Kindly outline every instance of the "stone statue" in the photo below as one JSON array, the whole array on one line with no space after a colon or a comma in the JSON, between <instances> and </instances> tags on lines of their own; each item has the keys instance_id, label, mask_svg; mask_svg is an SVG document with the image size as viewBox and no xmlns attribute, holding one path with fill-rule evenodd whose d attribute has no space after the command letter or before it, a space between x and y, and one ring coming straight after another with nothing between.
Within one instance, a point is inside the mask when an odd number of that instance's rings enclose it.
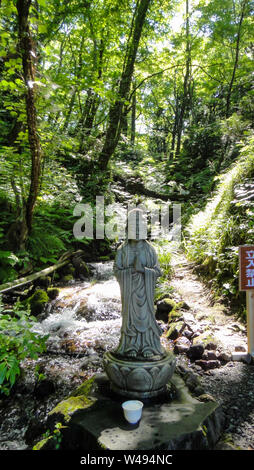
<instances>
[{"instance_id":1,"label":"stone statue","mask_svg":"<svg viewBox=\"0 0 254 470\"><path fill-rule=\"evenodd\" d=\"M117 354L125 357L150 358L163 355L164 351L160 342L161 330L156 321L154 311L154 292L156 279L161 273L156 252L152 245L142 238L142 231L140 227L142 220L142 210L135 209L129 213L128 222L128 233L136 238L129 239L118 249L114 266L114 271L121 288L122 312L122 323L120 343L116 351Z\"/></svg>"},{"instance_id":2,"label":"stone statue","mask_svg":"<svg viewBox=\"0 0 254 470\"><path fill-rule=\"evenodd\" d=\"M146 230L142 230L142 210L134 209L128 215L128 238L117 251L114 267L115 274L120 285L122 305L122 324L119 344L115 351L105 353L103 359L105 371L109 379L112 390L118 394L129 397L142 399L155 397L165 392L169 385L169 381L174 372L176 360L171 351L165 351L160 342L161 330L155 319L154 308L154 292L156 279L161 273L155 249L146 240Z\"/></svg>"}]
</instances>

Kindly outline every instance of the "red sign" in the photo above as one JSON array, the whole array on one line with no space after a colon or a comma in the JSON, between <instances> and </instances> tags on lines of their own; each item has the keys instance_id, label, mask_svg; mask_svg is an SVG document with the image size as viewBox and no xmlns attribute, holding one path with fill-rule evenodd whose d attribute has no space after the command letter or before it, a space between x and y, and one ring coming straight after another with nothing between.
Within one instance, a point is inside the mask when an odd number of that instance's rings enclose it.
<instances>
[{"instance_id":1,"label":"red sign","mask_svg":"<svg viewBox=\"0 0 254 470\"><path fill-rule=\"evenodd\" d=\"M241 291L251 290L250 289L254 290L254 245L244 245L239 247L239 287Z\"/></svg>"}]
</instances>

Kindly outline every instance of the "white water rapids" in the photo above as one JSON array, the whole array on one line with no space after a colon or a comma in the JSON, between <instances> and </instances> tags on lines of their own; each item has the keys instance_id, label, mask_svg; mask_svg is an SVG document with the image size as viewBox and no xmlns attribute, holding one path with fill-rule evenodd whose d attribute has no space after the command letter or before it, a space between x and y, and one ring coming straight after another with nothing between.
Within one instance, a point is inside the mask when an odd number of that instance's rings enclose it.
<instances>
[{"instance_id":1,"label":"white water rapids","mask_svg":"<svg viewBox=\"0 0 254 470\"><path fill-rule=\"evenodd\" d=\"M92 354L97 351L106 351L116 347L119 341L121 322L121 310L120 287L113 274L113 262L107 262L105 263L95 263L91 265L94 271L94 275L89 282L76 282L68 286L61 289L59 295L56 300L49 305L47 317L40 322L35 323L33 331L42 335L49 335L47 342L47 349L51 352L66 352L78 354Z\"/></svg>"}]
</instances>

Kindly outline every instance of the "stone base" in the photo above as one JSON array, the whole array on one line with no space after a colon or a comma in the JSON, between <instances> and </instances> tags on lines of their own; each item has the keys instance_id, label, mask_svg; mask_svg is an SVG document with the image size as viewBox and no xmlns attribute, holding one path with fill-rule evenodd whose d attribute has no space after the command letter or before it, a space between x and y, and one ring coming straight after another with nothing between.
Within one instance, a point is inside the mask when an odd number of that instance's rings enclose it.
<instances>
[{"instance_id":1,"label":"stone base","mask_svg":"<svg viewBox=\"0 0 254 470\"><path fill-rule=\"evenodd\" d=\"M152 399L144 404L142 415L140 422L134 425L129 424L124 417L120 397L112 394L108 378L105 374L94 376L93 385L85 385L90 383L91 379L87 381L79 388L75 394L59 404L51 412L46 426L53 432L51 436L39 442L33 449L40 450L54 450L56 443L54 436L55 425L59 422L63 423L60 450L74 450L82 452L86 451L90 452L99 450L122 451L136 450L140 451L179 450L212 450L218 441L224 428L224 416L221 409L215 401L208 401L202 402L192 397L183 381L178 375L174 374L169 384L169 389L173 388L175 392L173 398L171 392L167 392L163 398Z\"/></svg>"},{"instance_id":2,"label":"stone base","mask_svg":"<svg viewBox=\"0 0 254 470\"><path fill-rule=\"evenodd\" d=\"M151 360L123 359L114 355L114 353L109 352L104 354L104 369L110 381L112 390L119 395L131 398L138 398L142 399L155 397L165 393L166 387L174 372L176 360L172 353L167 353L164 357L160 357L156 360Z\"/></svg>"}]
</instances>

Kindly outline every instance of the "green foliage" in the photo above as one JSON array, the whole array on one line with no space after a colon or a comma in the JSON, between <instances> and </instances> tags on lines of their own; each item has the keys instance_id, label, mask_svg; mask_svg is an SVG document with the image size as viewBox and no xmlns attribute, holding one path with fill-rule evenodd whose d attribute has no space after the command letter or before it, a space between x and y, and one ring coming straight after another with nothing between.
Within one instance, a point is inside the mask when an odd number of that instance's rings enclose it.
<instances>
[{"instance_id":1,"label":"green foliage","mask_svg":"<svg viewBox=\"0 0 254 470\"><path fill-rule=\"evenodd\" d=\"M37 359L39 354L46 350L46 344L47 336L42 337L32 332L32 328L36 318L30 316L29 312L18 302L14 305L13 315L3 313L3 304L0 305L0 394L9 395L12 388L21 372L21 361L26 358Z\"/></svg>"},{"instance_id":2,"label":"green foliage","mask_svg":"<svg viewBox=\"0 0 254 470\"><path fill-rule=\"evenodd\" d=\"M18 262L19 261L17 256L13 253L9 251L0 250L0 283L4 283L4 282L12 280L16 278L16 271L14 268L15 264L16 266Z\"/></svg>"},{"instance_id":3,"label":"green foliage","mask_svg":"<svg viewBox=\"0 0 254 470\"><path fill-rule=\"evenodd\" d=\"M242 201L235 200L235 187L249 177L253 177L254 173L254 141L253 137L249 137L247 143L240 148L240 158L224 175L220 176L220 182L214 196L208 203L205 209L192 216L189 225L187 225L185 233L185 246L189 257L201 265L200 269L202 273L214 280L215 284L221 293L235 299L239 297L238 286L238 246L242 244L253 244L254 240L254 227L252 202Z\"/></svg>"}]
</instances>

